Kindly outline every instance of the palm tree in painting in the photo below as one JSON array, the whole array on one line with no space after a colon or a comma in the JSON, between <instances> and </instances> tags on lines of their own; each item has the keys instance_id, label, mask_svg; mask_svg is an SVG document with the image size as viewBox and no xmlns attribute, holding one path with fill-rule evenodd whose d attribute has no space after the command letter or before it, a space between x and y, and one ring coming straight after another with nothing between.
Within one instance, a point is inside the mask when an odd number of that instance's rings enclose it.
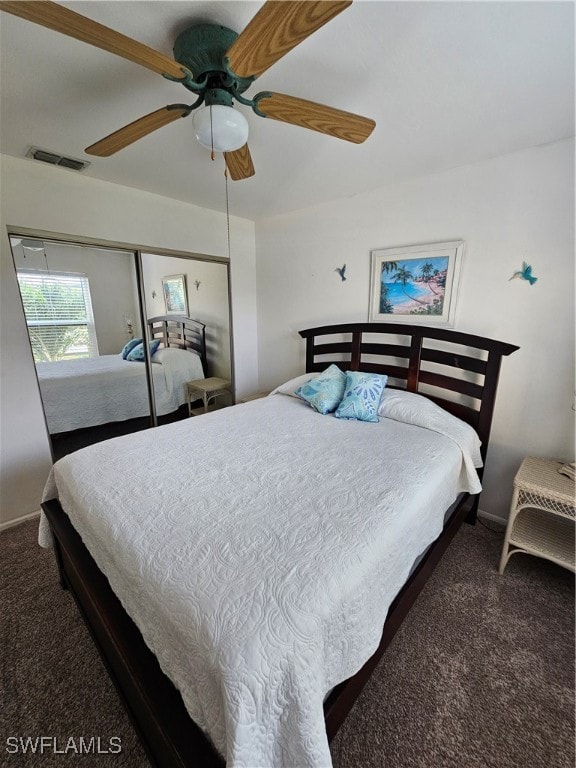
<instances>
[{"instance_id":1,"label":"palm tree in painting","mask_svg":"<svg viewBox=\"0 0 576 768\"><path fill-rule=\"evenodd\" d=\"M438 291L437 291L432 287L431 282L435 272L439 271L434 269L433 265L429 262L426 262L421 268L421 274L422 280L426 283L429 288L434 294L439 295Z\"/></svg>"},{"instance_id":2,"label":"palm tree in painting","mask_svg":"<svg viewBox=\"0 0 576 768\"><path fill-rule=\"evenodd\" d=\"M388 297L388 289L383 276L399 268L396 261L384 261L381 265L381 279L380 284L381 288L380 293L379 314L393 314L393 306Z\"/></svg>"},{"instance_id":3,"label":"palm tree in painting","mask_svg":"<svg viewBox=\"0 0 576 768\"><path fill-rule=\"evenodd\" d=\"M426 302L422 301L411 295L407 292L406 287L407 282L414 280L413 274L408 270L404 267L400 267L397 272L392 278L395 283L401 282L402 286L402 290L410 300L414 300L421 304L426 304Z\"/></svg>"},{"instance_id":4,"label":"palm tree in painting","mask_svg":"<svg viewBox=\"0 0 576 768\"><path fill-rule=\"evenodd\" d=\"M379 314L393 314L393 306L388 297L388 289L385 283L383 281L381 284L381 289L379 307Z\"/></svg>"},{"instance_id":5,"label":"palm tree in painting","mask_svg":"<svg viewBox=\"0 0 576 768\"><path fill-rule=\"evenodd\" d=\"M433 265L429 262L426 262L421 268L421 276L426 283L431 277L434 271Z\"/></svg>"}]
</instances>

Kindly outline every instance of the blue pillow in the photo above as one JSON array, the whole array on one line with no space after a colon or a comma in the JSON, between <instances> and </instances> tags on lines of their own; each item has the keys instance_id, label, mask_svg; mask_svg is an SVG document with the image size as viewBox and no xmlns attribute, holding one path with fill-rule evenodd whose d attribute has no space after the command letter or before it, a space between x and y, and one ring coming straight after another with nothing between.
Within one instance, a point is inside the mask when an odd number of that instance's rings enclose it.
<instances>
[{"instance_id":1,"label":"blue pillow","mask_svg":"<svg viewBox=\"0 0 576 768\"><path fill-rule=\"evenodd\" d=\"M131 350L126 359L129 361L144 361L144 347L143 343L140 343ZM154 355L160 345L161 341L159 340L154 340L149 343L149 348L150 356Z\"/></svg>"},{"instance_id":2,"label":"blue pillow","mask_svg":"<svg viewBox=\"0 0 576 768\"><path fill-rule=\"evenodd\" d=\"M122 359L126 360L129 354L138 344L142 344L142 338L135 338L137 339L132 339L127 342L123 348L120 354L121 354Z\"/></svg>"},{"instance_id":3,"label":"blue pillow","mask_svg":"<svg viewBox=\"0 0 576 768\"><path fill-rule=\"evenodd\" d=\"M342 419L351 419L369 422L379 422L378 409L383 391L386 385L388 376L362 372L351 372L346 373L346 382L344 395L335 413L336 417Z\"/></svg>"},{"instance_id":4,"label":"blue pillow","mask_svg":"<svg viewBox=\"0 0 576 768\"><path fill-rule=\"evenodd\" d=\"M346 376L335 364L331 364L328 368L316 377L301 386L294 391L296 395L307 402L318 412L322 414L330 413L336 410L343 396L346 380Z\"/></svg>"}]
</instances>

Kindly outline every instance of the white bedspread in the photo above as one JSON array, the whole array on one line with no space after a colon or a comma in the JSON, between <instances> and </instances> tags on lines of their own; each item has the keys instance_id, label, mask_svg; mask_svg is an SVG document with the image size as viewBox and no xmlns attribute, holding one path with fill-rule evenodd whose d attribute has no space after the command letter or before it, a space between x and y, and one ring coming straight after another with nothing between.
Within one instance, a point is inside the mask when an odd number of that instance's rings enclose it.
<instances>
[{"instance_id":1,"label":"white bedspread","mask_svg":"<svg viewBox=\"0 0 576 768\"><path fill-rule=\"evenodd\" d=\"M209 734L230 768L328 768L331 764L323 716L323 697L332 687L357 672L377 647L389 605L406 580L415 559L441 532L444 512L460 492L480 489L476 474L463 470L466 441L420 427L383 417L377 424L341 420L318 414L301 401L279 394L177 423L101 443L66 457L55 465L44 498L56 496L165 671L178 687L191 717ZM50 534L43 519L40 538L46 546Z\"/></svg>"},{"instance_id":2,"label":"white bedspread","mask_svg":"<svg viewBox=\"0 0 576 768\"><path fill-rule=\"evenodd\" d=\"M104 355L97 357L37 364L39 382L49 433L53 434L96 425L150 415L145 366L143 362L130 362L122 359L120 355ZM155 399L158 415L164 415L175 410L185 402L184 382L204 377L200 358L196 353L180 350L163 350L176 353L152 365Z\"/></svg>"}]
</instances>

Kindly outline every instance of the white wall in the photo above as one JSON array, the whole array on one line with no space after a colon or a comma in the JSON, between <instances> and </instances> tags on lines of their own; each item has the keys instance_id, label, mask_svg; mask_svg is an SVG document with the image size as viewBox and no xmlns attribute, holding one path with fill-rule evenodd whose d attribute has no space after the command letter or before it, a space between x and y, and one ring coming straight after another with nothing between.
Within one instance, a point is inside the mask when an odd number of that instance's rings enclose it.
<instances>
[{"instance_id":1,"label":"white wall","mask_svg":"<svg viewBox=\"0 0 576 768\"><path fill-rule=\"evenodd\" d=\"M162 277L177 274L184 274L186 278L188 301L188 316L205 324L207 371L206 376L218 376L227 379L231 378L230 331L227 264L142 253L142 265L146 310L147 318L166 314L162 284ZM199 288L194 284L197 279L200 283Z\"/></svg>"},{"instance_id":2,"label":"white wall","mask_svg":"<svg viewBox=\"0 0 576 768\"><path fill-rule=\"evenodd\" d=\"M1 156L0 216L1 228L0 253L1 257L0 306L2 317L0 339L2 361L0 369L0 418L2 433L0 444L1 521L8 521L37 510L51 462L49 445L6 229L7 225L146 246L151 251L164 248L227 257L226 219L223 214L137 190L89 178L74 172L42 165L33 161ZM255 263L254 222L231 217L231 280L236 392L238 397L257 390Z\"/></svg>"},{"instance_id":3,"label":"white wall","mask_svg":"<svg viewBox=\"0 0 576 768\"><path fill-rule=\"evenodd\" d=\"M139 313L137 307L137 285L134 253L112 250L73 246L57 243L44 243L45 259L44 252L23 251L21 244L13 247L14 261L17 269L33 269L46 270L46 259L50 270L83 273L88 277L99 355L109 355L118 353L130 337L124 317L132 319L135 335L139 335Z\"/></svg>"},{"instance_id":4,"label":"white wall","mask_svg":"<svg viewBox=\"0 0 576 768\"><path fill-rule=\"evenodd\" d=\"M503 518L507 516L514 475L523 455L574 457L574 141L568 140L377 190L351 198L256 222L260 389L267 389L304 370L304 344L296 331L325 323L366 321L369 308L370 249L463 239L465 248L455 328L521 346L519 351L504 359L481 503L483 510ZM524 260L531 264L538 281L533 287L526 281L508 279ZM333 270L347 263L346 283Z\"/></svg>"},{"instance_id":5,"label":"white wall","mask_svg":"<svg viewBox=\"0 0 576 768\"><path fill-rule=\"evenodd\" d=\"M507 516L513 475L524 454L573 457L574 447L574 141L565 141L369 192L348 199L260 221L256 225L258 268L256 273L254 224L233 217L231 273L234 358L238 396L268 388L304 370L304 346L296 330L316 324L367 320L371 249L462 238L466 243L455 328L520 345L520 350L504 360L481 506L492 515ZM96 238L211 255L227 255L225 221L219 213L11 157L1 157L1 331L2 361L0 370L2 519L12 519L35 510L50 466L49 447L5 228L6 224ZM539 279L535 286L508 278L526 259ZM348 266L346 283L333 270L346 262ZM256 274L258 291L258 336L256 321Z\"/></svg>"}]
</instances>

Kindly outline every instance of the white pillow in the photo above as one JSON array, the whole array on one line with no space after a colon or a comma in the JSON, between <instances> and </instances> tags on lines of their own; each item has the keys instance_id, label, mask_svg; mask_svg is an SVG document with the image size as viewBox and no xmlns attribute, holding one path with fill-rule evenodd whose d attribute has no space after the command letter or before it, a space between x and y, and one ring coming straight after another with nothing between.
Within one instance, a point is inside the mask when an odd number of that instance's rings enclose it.
<instances>
[{"instance_id":1,"label":"white pillow","mask_svg":"<svg viewBox=\"0 0 576 768\"><path fill-rule=\"evenodd\" d=\"M395 405L402 406L409 410L412 407L417 410L419 406L430 404L437 408L437 406L430 401L423 403L426 399L424 396L404 390L388 387L383 391L378 409L378 416L386 416L388 411Z\"/></svg>"},{"instance_id":2,"label":"white pillow","mask_svg":"<svg viewBox=\"0 0 576 768\"><path fill-rule=\"evenodd\" d=\"M378 415L438 432L451 438L460 446L466 456L469 456L473 466L477 468L482 466L482 460L480 450L481 442L475 430L467 423L455 416L424 396L416 393L390 388L386 388L383 392L378 410Z\"/></svg>"},{"instance_id":3,"label":"white pillow","mask_svg":"<svg viewBox=\"0 0 576 768\"><path fill-rule=\"evenodd\" d=\"M405 390L397 389L388 387L383 391L378 409L378 415L383 416L389 416L393 413L400 412L408 419L419 417L423 410L427 413L432 413L440 417L445 415L448 419L455 418L446 411L429 399L423 395Z\"/></svg>"},{"instance_id":4,"label":"white pillow","mask_svg":"<svg viewBox=\"0 0 576 768\"><path fill-rule=\"evenodd\" d=\"M160 347L152 357L151 360L156 363L161 363L171 359L183 359L183 355L197 354L194 350L185 350L181 348L173 347Z\"/></svg>"},{"instance_id":5,"label":"white pillow","mask_svg":"<svg viewBox=\"0 0 576 768\"><path fill-rule=\"evenodd\" d=\"M296 398L301 399L295 392L299 387L315 378L320 374L315 374L307 373L291 379L280 385L270 392L270 395L279 394L285 394Z\"/></svg>"}]
</instances>

